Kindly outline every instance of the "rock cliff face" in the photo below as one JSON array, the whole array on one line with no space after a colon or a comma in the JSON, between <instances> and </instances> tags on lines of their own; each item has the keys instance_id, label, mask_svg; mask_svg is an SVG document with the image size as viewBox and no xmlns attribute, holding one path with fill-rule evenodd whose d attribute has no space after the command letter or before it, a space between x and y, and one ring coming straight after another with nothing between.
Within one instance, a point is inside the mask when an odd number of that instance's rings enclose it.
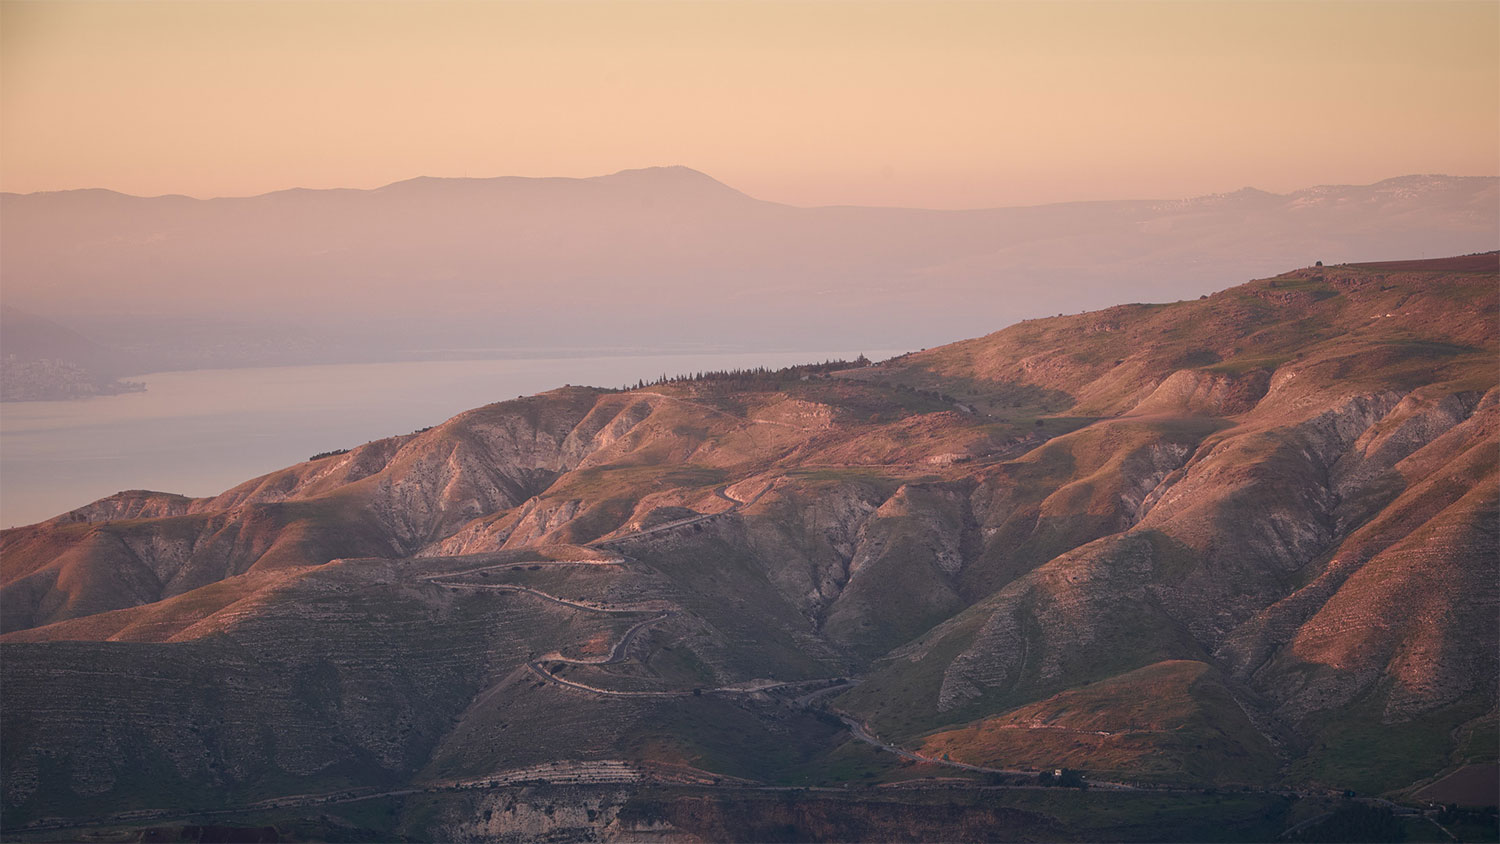
<instances>
[{"instance_id":1,"label":"rock cliff face","mask_svg":"<svg viewBox=\"0 0 1500 844\"><path fill-rule=\"evenodd\" d=\"M625 392L572 388L477 409L431 429L285 469L207 499L127 492L3 536L5 813L9 823L101 811L251 804L271 796L510 786L507 771L618 760L668 767L697 782L831 783L906 776L893 755L853 765L861 746L822 705L941 765L1076 767L1122 781L1395 788L1494 750L1477 739L1496 723L1499 388L1495 382L1498 258L1490 255L1423 263L1310 268L1188 302L1021 323L994 335L845 371L816 367L672 383ZM432 821L425 834L475 841L589 835L676 840L716 837L735 816L723 803L662 805L647 819L612 797L546 811L498 792ZM785 815L790 824L821 824L813 800Z\"/></svg>"}]
</instances>

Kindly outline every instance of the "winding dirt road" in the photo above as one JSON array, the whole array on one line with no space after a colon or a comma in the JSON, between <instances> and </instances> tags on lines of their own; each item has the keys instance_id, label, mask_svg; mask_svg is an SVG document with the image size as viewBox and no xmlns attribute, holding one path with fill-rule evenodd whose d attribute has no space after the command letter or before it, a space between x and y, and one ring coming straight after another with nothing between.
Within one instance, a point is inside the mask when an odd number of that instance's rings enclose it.
<instances>
[{"instance_id":1,"label":"winding dirt road","mask_svg":"<svg viewBox=\"0 0 1500 844\"><path fill-rule=\"evenodd\" d=\"M590 547L604 547L612 543L634 539L700 523L734 513L754 504L777 485L778 481L770 481L754 495L743 501L730 496L727 491L728 485L721 485L714 490L715 495L729 502L732 505L724 510L713 513L706 513L673 521L627 533L599 539L586 544Z\"/></svg>"}]
</instances>

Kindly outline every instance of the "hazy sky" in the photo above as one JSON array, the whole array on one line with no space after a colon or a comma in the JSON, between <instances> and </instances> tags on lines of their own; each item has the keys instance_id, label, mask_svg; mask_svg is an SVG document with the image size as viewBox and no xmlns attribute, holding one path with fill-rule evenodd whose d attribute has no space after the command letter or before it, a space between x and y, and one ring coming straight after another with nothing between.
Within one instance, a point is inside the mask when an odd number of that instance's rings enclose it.
<instances>
[{"instance_id":1,"label":"hazy sky","mask_svg":"<svg viewBox=\"0 0 1500 844\"><path fill-rule=\"evenodd\" d=\"M1181 197L1254 186L1279 192L1321 183L1365 183L1400 174L1496 175L1500 150L1500 3L1386 2L604 2L7 2L0 20L0 188L15 192L101 186L135 194L244 195L291 187L373 187L414 176L593 175L661 163L693 166L760 198L792 203L977 207L1102 198Z\"/></svg>"}]
</instances>

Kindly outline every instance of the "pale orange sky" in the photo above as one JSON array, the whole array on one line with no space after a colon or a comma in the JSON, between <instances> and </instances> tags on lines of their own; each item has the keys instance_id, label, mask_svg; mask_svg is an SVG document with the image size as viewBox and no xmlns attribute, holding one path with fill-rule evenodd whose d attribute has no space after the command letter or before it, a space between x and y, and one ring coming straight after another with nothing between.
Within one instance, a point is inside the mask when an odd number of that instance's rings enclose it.
<instances>
[{"instance_id":1,"label":"pale orange sky","mask_svg":"<svg viewBox=\"0 0 1500 844\"><path fill-rule=\"evenodd\" d=\"M1254 187L1281 192L1320 183L1366 183L1406 173L1497 175L1500 164L1500 3L1386 2L566 2L7 2L0 7L0 186L14 192L102 186L134 194L244 195L291 187L372 187L415 176L586 176L663 163L692 166L756 197L790 203L981 207L1086 199L1176 197Z\"/></svg>"}]
</instances>

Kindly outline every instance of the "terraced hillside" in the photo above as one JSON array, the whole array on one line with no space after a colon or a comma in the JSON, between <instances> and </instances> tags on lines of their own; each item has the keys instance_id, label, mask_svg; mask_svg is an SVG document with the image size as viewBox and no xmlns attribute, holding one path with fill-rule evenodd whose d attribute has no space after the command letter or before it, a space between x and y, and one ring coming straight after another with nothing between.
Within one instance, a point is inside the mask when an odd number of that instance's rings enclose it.
<instances>
[{"instance_id":1,"label":"terraced hillside","mask_svg":"<svg viewBox=\"0 0 1500 844\"><path fill-rule=\"evenodd\" d=\"M1307 268L1191 301L1029 321L990 335L868 366L720 374L623 391L570 388L473 410L428 430L286 468L208 499L129 491L2 536L4 823L10 830L168 817L190 810L281 809L547 782L639 789L649 782L727 789L874 786L949 776L1012 784L1035 769L1074 768L1106 787L1397 790L1496 756L1497 479L1500 258L1495 253L1436 261ZM391 833L454 836L450 807L382 819ZM1062 836L1056 814L1033 817L1036 837ZM599 804L582 828L618 821ZM661 817L704 818L677 805Z\"/></svg>"}]
</instances>

